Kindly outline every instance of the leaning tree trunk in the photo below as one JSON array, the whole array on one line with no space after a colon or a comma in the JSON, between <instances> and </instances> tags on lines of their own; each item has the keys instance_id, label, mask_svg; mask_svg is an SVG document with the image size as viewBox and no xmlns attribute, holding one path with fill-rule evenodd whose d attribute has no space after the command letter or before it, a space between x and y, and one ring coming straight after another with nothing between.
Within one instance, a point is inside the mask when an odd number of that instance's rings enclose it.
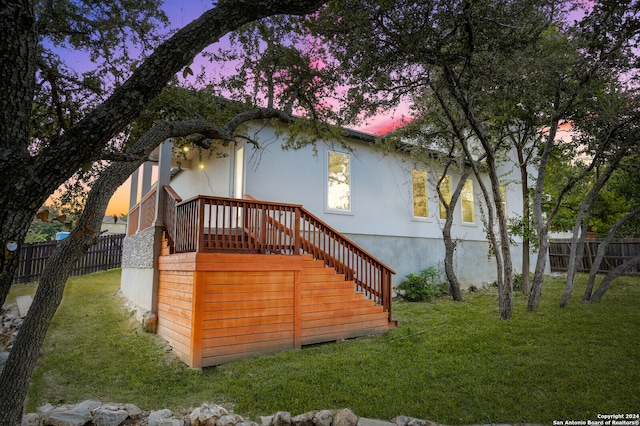
<instances>
[{"instance_id":1,"label":"leaning tree trunk","mask_svg":"<svg viewBox=\"0 0 640 426\"><path fill-rule=\"evenodd\" d=\"M605 254L606 248L608 245L614 238L618 230L628 221L632 219L640 213L640 205L627 214L612 226L607 236L598 246L597 253L590 270L588 283L581 301L589 301L591 298L596 279L597 274Z\"/></svg>"},{"instance_id":2,"label":"leaning tree trunk","mask_svg":"<svg viewBox=\"0 0 640 426\"><path fill-rule=\"evenodd\" d=\"M488 240L493 250L494 256L496 263L496 280L499 294L503 294L505 284L504 280L503 267L504 266L501 252L497 248L499 245L494 230L495 218L491 194L485 185L477 165L477 161L473 161L470 151L466 142L462 142L462 146L467 158L471 163L472 169L475 176L481 189L485 203L487 207L487 216L485 226ZM502 296L499 299L499 307L501 313L504 309ZM480 160L485 158L482 156Z\"/></svg>"},{"instance_id":3,"label":"leaning tree trunk","mask_svg":"<svg viewBox=\"0 0 640 426\"><path fill-rule=\"evenodd\" d=\"M594 302L599 300L606 292L609 288L613 280L636 265L640 264L640 255L638 255L630 259L629 259L622 264L611 270L607 274L596 291L593 295L590 300Z\"/></svg>"},{"instance_id":4,"label":"leaning tree trunk","mask_svg":"<svg viewBox=\"0 0 640 426\"><path fill-rule=\"evenodd\" d=\"M549 247L548 235L549 221L553 218L548 216L546 224L543 215L544 182L546 175L546 170L551 154L557 132L559 121L559 117L555 115L551 117L551 123L540 159L534 192L533 213L533 218L539 246L537 256L536 266L528 300L528 311L531 312L535 311L539 305L541 295L547 256Z\"/></svg>"},{"instance_id":5,"label":"leaning tree trunk","mask_svg":"<svg viewBox=\"0 0 640 426\"><path fill-rule=\"evenodd\" d=\"M290 117L280 111L265 109L253 109L238 114L223 127L216 126L204 120L195 120L180 122L165 122L157 124L134 143L128 152L138 160L114 163L103 171L89 193L84 211L79 220L79 224L69 236L61 242L57 249L48 261L41 277L34 301L22 326L6 364L0 375L0 413L4 413L6 418L0 419L0 426L20 424L23 405L36 362L50 322L61 301L66 281L78 260L95 241L108 204L113 194L159 144L170 137L186 136L197 133L209 138L229 141L234 139L237 127L244 123L255 119L276 118L289 122Z\"/></svg>"},{"instance_id":6,"label":"leaning tree trunk","mask_svg":"<svg viewBox=\"0 0 640 426\"><path fill-rule=\"evenodd\" d=\"M40 280L33 302L17 337L5 366L0 375L0 412L4 414L0 421L0 425L12 426L20 424L23 410L23 404L26 397L31 379L49 324L62 300L65 284L76 262L96 240L104 213L111 196L118 186L108 191L101 185L93 189L101 189L101 194L96 197L88 197L92 207L85 210L76 229L65 239L60 244L55 252L48 260Z\"/></svg>"},{"instance_id":7,"label":"leaning tree trunk","mask_svg":"<svg viewBox=\"0 0 640 426\"><path fill-rule=\"evenodd\" d=\"M571 244L567 275L564 292L561 298L560 307L566 307L569 301L572 292L577 270L577 261L578 255L582 255L584 248L586 235L590 214L598 194L612 175L614 171L623 157L626 150L619 150L606 169L598 178L580 205L577 217L574 224L573 236Z\"/></svg>"}]
</instances>

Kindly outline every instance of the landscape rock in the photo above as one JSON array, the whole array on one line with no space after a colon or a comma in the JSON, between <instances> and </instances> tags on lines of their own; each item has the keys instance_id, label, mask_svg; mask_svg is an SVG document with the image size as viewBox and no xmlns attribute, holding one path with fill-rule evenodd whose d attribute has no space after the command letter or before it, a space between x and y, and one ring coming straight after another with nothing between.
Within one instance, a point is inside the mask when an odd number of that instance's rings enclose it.
<instances>
[{"instance_id":1,"label":"landscape rock","mask_svg":"<svg viewBox=\"0 0 640 426\"><path fill-rule=\"evenodd\" d=\"M128 404L124 404L123 409L128 412L128 413L130 417L134 417L139 415L142 414L142 410L140 408L133 404L127 403Z\"/></svg>"},{"instance_id":2,"label":"landscape rock","mask_svg":"<svg viewBox=\"0 0 640 426\"><path fill-rule=\"evenodd\" d=\"M157 315L151 312L146 312L143 314L142 321L142 325L145 332L151 333L155 334L157 330L158 319Z\"/></svg>"},{"instance_id":3,"label":"landscape rock","mask_svg":"<svg viewBox=\"0 0 640 426\"><path fill-rule=\"evenodd\" d=\"M184 426L184 420L175 418L172 411L168 409L162 409L164 410L155 411L151 412L148 419L148 426Z\"/></svg>"},{"instance_id":4,"label":"landscape rock","mask_svg":"<svg viewBox=\"0 0 640 426\"><path fill-rule=\"evenodd\" d=\"M239 423L243 422L244 420L242 417L236 414L230 413L219 418L216 423L216 426L235 426Z\"/></svg>"},{"instance_id":5,"label":"landscape rock","mask_svg":"<svg viewBox=\"0 0 640 426\"><path fill-rule=\"evenodd\" d=\"M75 405L63 405L55 408L49 403L38 408L36 413L24 414L21 426L118 426L122 425L141 426L258 426L259 424L234 413L230 413L223 407L214 404L206 403L192 411L186 420L175 416L171 410L167 409L145 413L138 407L132 404L103 403L98 401L87 400ZM399 416L389 421L358 417L352 410L345 408L338 410L330 410L312 411L292 417L290 413L282 411L270 416L261 416L259 420L262 426L446 426L434 422L406 416ZM510 426L511 425L469 425L467 426ZM517 426L543 426L531 424L520 424Z\"/></svg>"},{"instance_id":6,"label":"landscape rock","mask_svg":"<svg viewBox=\"0 0 640 426\"><path fill-rule=\"evenodd\" d=\"M375 419L371 419L360 417L358 420L358 426L394 426L394 423L382 420Z\"/></svg>"},{"instance_id":7,"label":"landscape rock","mask_svg":"<svg viewBox=\"0 0 640 426\"><path fill-rule=\"evenodd\" d=\"M332 425L333 417L333 411L331 410L323 410L316 412L316 413L313 420L315 425L318 426L330 426Z\"/></svg>"},{"instance_id":8,"label":"landscape rock","mask_svg":"<svg viewBox=\"0 0 640 426\"><path fill-rule=\"evenodd\" d=\"M349 409L342 409L338 411L333 415L333 426L356 426L358 422L358 417Z\"/></svg>"},{"instance_id":9,"label":"landscape rock","mask_svg":"<svg viewBox=\"0 0 640 426\"><path fill-rule=\"evenodd\" d=\"M274 416L260 416L260 424L264 426L266 426L270 425L272 420Z\"/></svg>"},{"instance_id":10,"label":"landscape rock","mask_svg":"<svg viewBox=\"0 0 640 426\"><path fill-rule=\"evenodd\" d=\"M42 421L42 416L37 413L30 413L23 416L21 426L40 426L40 425Z\"/></svg>"},{"instance_id":11,"label":"landscape rock","mask_svg":"<svg viewBox=\"0 0 640 426\"><path fill-rule=\"evenodd\" d=\"M291 426L292 422L292 418L290 413L288 412L280 411L276 413L271 421L271 426Z\"/></svg>"},{"instance_id":12,"label":"landscape rock","mask_svg":"<svg viewBox=\"0 0 640 426\"><path fill-rule=\"evenodd\" d=\"M91 400L86 400L72 407L70 411L75 414L86 416L92 418L92 412L103 405L103 403L99 401Z\"/></svg>"},{"instance_id":13,"label":"landscape rock","mask_svg":"<svg viewBox=\"0 0 640 426\"><path fill-rule=\"evenodd\" d=\"M118 426L124 422L129 416L129 414L126 410L120 409L116 406L103 406L96 409L93 413L93 422L95 426Z\"/></svg>"},{"instance_id":14,"label":"landscape rock","mask_svg":"<svg viewBox=\"0 0 640 426\"><path fill-rule=\"evenodd\" d=\"M317 412L318 411L310 411L293 417L292 420L292 425L295 426L314 426L314 417Z\"/></svg>"},{"instance_id":15,"label":"landscape rock","mask_svg":"<svg viewBox=\"0 0 640 426\"><path fill-rule=\"evenodd\" d=\"M227 410L223 407L213 404L208 404L206 403L192 411L189 417L192 426L216 426L218 419L219 419L229 414Z\"/></svg>"},{"instance_id":16,"label":"landscape rock","mask_svg":"<svg viewBox=\"0 0 640 426\"><path fill-rule=\"evenodd\" d=\"M92 416L88 415L84 415L76 413L69 411L56 411L49 416L45 421L44 424L50 426L82 426L86 424L92 420Z\"/></svg>"},{"instance_id":17,"label":"landscape rock","mask_svg":"<svg viewBox=\"0 0 640 426\"><path fill-rule=\"evenodd\" d=\"M411 417L403 416L399 416L394 419L394 423L398 426L432 426L437 424L430 422L424 420Z\"/></svg>"},{"instance_id":18,"label":"landscape rock","mask_svg":"<svg viewBox=\"0 0 640 426\"><path fill-rule=\"evenodd\" d=\"M37 412L43 419L47 419L54 411L55 408L49 403L46 404L37 408Z\"/></svg>"}]
</instances>

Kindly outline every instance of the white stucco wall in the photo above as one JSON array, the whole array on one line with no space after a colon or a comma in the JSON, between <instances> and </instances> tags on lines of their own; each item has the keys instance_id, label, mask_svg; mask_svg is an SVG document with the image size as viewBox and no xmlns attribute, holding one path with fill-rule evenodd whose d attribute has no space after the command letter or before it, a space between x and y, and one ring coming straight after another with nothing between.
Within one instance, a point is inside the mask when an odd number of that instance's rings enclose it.
<instances>
[{"instance_id":1,"label":"white stucco wall","mask_svg":"<svg viewBox=\"0 0 640 426\"><path fill-rule=\"evenodd\" d=\"M185 200L198 195L210 195L222 197L228 197L231 195L230 190L230 178L232 170L232 162L235 149L231 146L227 148L220 148L221 152L227 156L220 158L216 157L204 158L201 161L196 157L189 161L182 161L183 170L174 177L171 181L171 186L182 199Z\"/></svg>"},{"instance_id":2,"label":"white stucco wall","mask_svg":"<svg viewBox=\"0 0 640 426\"><path fill-rule=\"evenodd\" d=\"M152 304L153 296L153 280L154 272L153 268L122 268L121 281L121 291L128 301L137 307L143 310L149 311L153 310Z\"/></svg>"},{"instance_id":3,"label":"white stucco wall","mask_svg":"<svg viewBox=\"0 0 640 426\"><path fill-rule=\"evenodd\" d=\"M261 129L258 135L262 149L259 153L246 146L244 158L244 193L261 200L300 204L334 228L346 235L396 271L395 283L401 281L406 274L415 273L428 266L442 266L444 251L442 236L443 221L438 218L439 206L435 185L440 169L435 166L418 166L428 171L429 187L429 218L413 218L411 170L417 166L406 154L384 154L363 141L353 141L351 153L338 145L319 143L299 150L283 151L280 142L273 129L267 127ZM460 202L456 205L452 235L458 242L456 253L456 269L464 286L482 286L495 281L495 265L488 255L488 246L479 203L482 198L481 190L475 177L471 177L474 189L475 223L463 223ZM198 195L233 196L235 147L230 147L226 158L212 158L203 162L204 170L194 167L174 178L170 184L183 199ZM327 154L330 150L350 154L351 210L346 213L327 210ZM499 172L506 191L508 216L512 217L521 210L522 202L519 184L519 172L514 167L516 161L512 159L503 163ZM521 250L512 246L514 269L521 272ZM460 178L451 172L453 189ZM485 184L491 188L487 178ZM516 244L521 238L515 237Z\"/></svg>"}]
</instances>

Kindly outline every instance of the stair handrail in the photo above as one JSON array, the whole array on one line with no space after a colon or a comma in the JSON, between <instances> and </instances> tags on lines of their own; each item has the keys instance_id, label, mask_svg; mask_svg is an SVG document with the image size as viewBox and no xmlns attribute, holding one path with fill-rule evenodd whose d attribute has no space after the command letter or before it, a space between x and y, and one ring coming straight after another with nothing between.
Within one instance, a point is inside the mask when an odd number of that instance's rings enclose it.
<instances>
[{"instance_id":1,"label":"stair handrail","mask_svg":"<svg viewBox=\"0 0 640 426\"><path fill-rule=\"evenodd\" d=\"M205 231L204 216L218 215L218 209L204 210L207 205L233 206L244 211L241 216L245 218L257 212L262 212L263 222L290 239L288 244L278 244L276 252L282 254L309 254L345 276L345 280L354 281L356 288L382 306L389 314L389 320L393 321L391 317L391 279L395 271L300 205L259 201L245 194L246 200L231 198L207 196L199 196L183 201L170 186L165 186L165 225L169 238L173 243L176 252L195 251L217 251L217 248L205 247L203 243ZM269 248L269 242L244 224L241 229L250 237L252 247L264 246ZM286 223L268 212L276 212L281 208L295 215L295 219Z\"/></svg>"},{"instance_id":2,"label":"stair handrail","mask_svg":"<svg viewBox=\"0 0 640 426\"><path fill-rule=\"evenodd\" d=\"M379 304L389 313L389 320L392 321L391 314L391 278L395 271L300 205L301 220L300 229L303 250L319 260L323 260L327 266L335 268L337 272L345 275L345 279L354 281L357 287ZM342 247L339 253L332 253L322 246ZM315 235L311 239L312 231L309 227L305 226L303 222L316 227L317 231L313 231Z\"/></svg>"}]
</instances>

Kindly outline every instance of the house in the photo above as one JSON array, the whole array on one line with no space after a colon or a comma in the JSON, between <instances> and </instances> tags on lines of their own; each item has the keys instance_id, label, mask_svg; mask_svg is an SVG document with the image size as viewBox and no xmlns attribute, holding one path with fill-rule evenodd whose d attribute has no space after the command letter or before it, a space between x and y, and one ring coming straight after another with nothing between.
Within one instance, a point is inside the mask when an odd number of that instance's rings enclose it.
<instances>
[{"instance_id":1,"label":"house","mask_svg":"<svg viewBox=\"0 0 640 426\"><path fill-rule=\"evenodd\" d=\"M100 231L102 235L125 234L127 230L127 222L121 219L116 216L104 216L101 226Z\"/></svg>"},{"instance_id":2,"label":"house","mask_svg":"<svg viewBox=\"0 0 640 426\"><path fill-rule=\"evenodd\" d=\"M441 211L435 189L439 168L417 163L405 152L383 153L373 145L374 136L354 131L349 132L346 145L329 141L297 150L281 150L281 135L271 124L257 123L250 134L255 134L262 148L258 150L241 140L224 148L223 154L206 158L188 151L173 159L171 142L162 144L156 166L146 163L142 173L142 196L138 203L138 174L133 174L129 225L123 251L122 292L133 304L158 314L158 331L190 366L199 367L223 363L240 357L331 340L384 332L395 325L391 312L392 285L397 285L406 275L430 266L442 267L444 255ZM478 182L473 178L467 179L461 200L456 207L452 236L457 241L455 268L463 286L485 286L495 281L496 273L483 225ZM499 174L504 178L507 211L511 217L520 212L522 201L513 164L506 162ZM521 253L516 245L512 251L515 271L521 269ZM458 176L445 176L445 183L453 188ZM152 168L157 167L158 183L151 185Z\"/></svg>"}]
</instances>

